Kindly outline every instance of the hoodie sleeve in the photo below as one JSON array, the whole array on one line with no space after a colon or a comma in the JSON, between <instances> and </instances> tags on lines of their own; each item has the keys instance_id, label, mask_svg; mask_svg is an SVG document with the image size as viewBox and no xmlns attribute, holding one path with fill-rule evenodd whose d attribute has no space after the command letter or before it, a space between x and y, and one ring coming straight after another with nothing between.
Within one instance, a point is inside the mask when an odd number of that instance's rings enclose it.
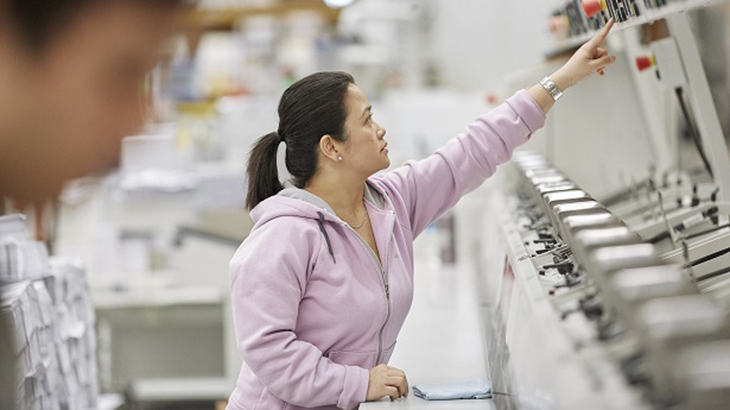
<instances>
[{"instance_id":1,"label":"hoodie sleeve","mask_svg":"<svg viewBox=\"0 0 730 410\"><path fill-rule=\"evenodd\" d=\"M314 407L334 405L343 410L350 410L366 400L369 372L363 368L337 364L328 359L315 345L298 339L294 331L297 321L299 304L305 289L307 275L321 240L311 238L313 231L304 230L284 218L280 218L269 222L248 238L231 261L231 287L234 323L238 349L248 366L270 392L283 401L302 407Z\"/></svg>"},{"instance_id":2,"label":"hoodie sleeve","mask_svg":"<svg viewBox=\"0 0 730 410\"><path fill-rule=\"evenodd\" d=\"M385 186L386 192L406 210L414 238L420 234L426 227L458 202L461 197L475 189L496 171L496 166L509 160L514 149L528 140L533 133L543 127L545 120L545 115L527 91L521 90L490 112L481 116L465 128L466 132L454 138L430 156L420 161L409 161L393 171L374 176L373 179Z\"/></svg>"}]
</instances>

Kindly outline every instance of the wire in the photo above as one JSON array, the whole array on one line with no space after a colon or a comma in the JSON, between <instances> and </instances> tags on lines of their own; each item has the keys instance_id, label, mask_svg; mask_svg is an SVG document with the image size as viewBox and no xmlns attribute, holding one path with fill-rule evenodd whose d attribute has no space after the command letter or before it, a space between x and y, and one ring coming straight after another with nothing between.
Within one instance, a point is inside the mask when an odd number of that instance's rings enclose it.
<instances>
[{"instance_id":1,"label":"wire","mask_svg":"<svg viewBox=\"0 0 730 410\"><path fill-rule=\"evenodd\" d=\"M667 229L646 240L646 242L654 244L660 241L671 237L675 243L675 235L682 232L686 229L694 225L684 221L674 226L670 226L666 217L666 213L661 202L660 201L661 210L664 217L665 223L667 225ZM719 210L715 205L700 214L702 218L701 222L716 216Z\"/></svg>"},{"instance_id":2,"label":"wire","mask_svg":"<svg viewBox=\"0 0 730 410\"><path fill-rule=\"evenodd\" d=\"M698 237L702 236L719 231L726 228L730 228L730 224L723 224L701 232L686 236L685 239L688 240L694 239Z\"/></svg>"},{"instance_id":3,"label":"wire","mask_svg":"<svg viewBox=\"0 0 730 410\"><path fill-rule=\"evenodd\" d=\"M714 179L714 175L702 145L699 134L691 118L683 96L683 88L678 86L675 90L688 129L694 142L700 156L710 176Z\"/></svg>"}]
</instances>

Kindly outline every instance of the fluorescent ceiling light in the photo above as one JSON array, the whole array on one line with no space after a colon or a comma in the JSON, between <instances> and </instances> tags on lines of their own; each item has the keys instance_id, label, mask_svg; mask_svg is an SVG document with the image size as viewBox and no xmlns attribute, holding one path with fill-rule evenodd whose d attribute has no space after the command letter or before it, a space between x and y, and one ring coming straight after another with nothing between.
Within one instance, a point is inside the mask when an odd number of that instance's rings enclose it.
<instances>
[{"instance_id":1,"label":"fluorescent ceiling light","mask_svg":"<svg viewBox=\"0 0 730 410\"><path fill-rule=\"evenodd\" d=\"M352 4L356 0L324 0L324 3L328 6L334 8L340 8L348 6Z\"/></svg>"}]
</instances>

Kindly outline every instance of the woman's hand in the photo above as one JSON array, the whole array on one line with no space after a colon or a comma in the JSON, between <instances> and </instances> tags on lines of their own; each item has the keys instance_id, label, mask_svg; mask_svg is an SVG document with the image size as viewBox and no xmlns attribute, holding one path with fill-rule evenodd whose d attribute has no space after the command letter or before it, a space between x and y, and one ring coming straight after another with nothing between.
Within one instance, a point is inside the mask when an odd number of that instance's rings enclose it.
<instances>
[{"instance_id":1,"label":"woman's hand","mask_svg":"<svg viewBox=\"0 0 730 410\"><path fill-rule=\"evenodd\" d=\"M608 51L602 46L615 21L612 18L596 35L577 50L567 63L550 77L560 89L564 91L568 88L587 78L595 72L600 75L604 75L604 69L616 61L616 56L608 56Z\"/></svg>"},{"instance_id":2,"label":"woman's hand","mask_svg":"<svg viewBox=\"0 0 730 410\"><path fill-rule=\"evenodd\" d=\"M607 50L603 47L603 43L614 24L614 20L612 18L594 37L578 49L565 65L549 77L562 92L574 85L587 78L595 72L601 75L605 75L604 69L616 61L616 56L609 56ZM527 90L540 107L544 113L548 112L555 103L547 91L539 84L538 84Z\"/></svg>"},{"instance_id":3,"label":"woman's hand","mask_svg":"<svg viewBox=\"0 0 730 410\"><path fill-rule=\"evenodd\" d=\"M389 396L393 399L407 397L409 390L409 386L404 372L398 369L382 364L381 364L369 370L369 380L366 401L373 401L379 400L385 396Z\"/></svg>"}]
</instances>

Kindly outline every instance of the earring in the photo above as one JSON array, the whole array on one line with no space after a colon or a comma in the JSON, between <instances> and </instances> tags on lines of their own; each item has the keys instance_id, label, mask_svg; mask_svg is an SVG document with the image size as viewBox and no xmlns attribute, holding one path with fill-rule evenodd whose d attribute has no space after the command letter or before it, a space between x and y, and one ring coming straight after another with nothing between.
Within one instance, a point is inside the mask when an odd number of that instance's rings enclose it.
<instances>
[{"instance_id":1,"label":"earring","mask_svg":"<svg viewBox=\"0 0 730 410\"><path fill-rule=\"evenodd\" d=\"M338 157L339 162L340 161L344 160L343 159L341 155L339 156Z\"/></svg>"}]
</instances>

